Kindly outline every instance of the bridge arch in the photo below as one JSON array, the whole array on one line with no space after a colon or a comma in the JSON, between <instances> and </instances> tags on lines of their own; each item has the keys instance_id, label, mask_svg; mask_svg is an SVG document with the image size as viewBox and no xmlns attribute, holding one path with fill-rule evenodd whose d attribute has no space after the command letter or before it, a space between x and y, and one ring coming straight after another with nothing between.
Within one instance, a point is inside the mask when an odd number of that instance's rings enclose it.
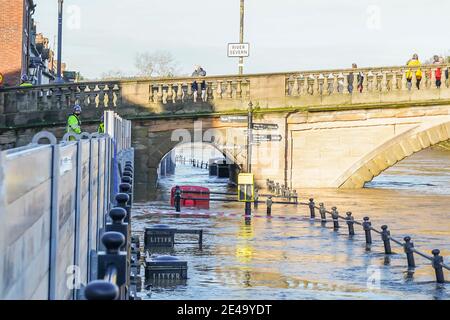
<instances>
[{"instance_id":1,"label":"bridge arch","mask_svg":"<svg viewBox=\"0 0 450 320\"><path fill-rule=\"evenodd\" d=\"M341 188L355 189L364 187L365 183L372 181L377 176L400 161L420 151L442 142L446 141L450 139L450 119L440 123L429 125L421 125L411 129L385 143L365 156L339 177L336 181L335 185Z\"/></svg>"}]
</instances>

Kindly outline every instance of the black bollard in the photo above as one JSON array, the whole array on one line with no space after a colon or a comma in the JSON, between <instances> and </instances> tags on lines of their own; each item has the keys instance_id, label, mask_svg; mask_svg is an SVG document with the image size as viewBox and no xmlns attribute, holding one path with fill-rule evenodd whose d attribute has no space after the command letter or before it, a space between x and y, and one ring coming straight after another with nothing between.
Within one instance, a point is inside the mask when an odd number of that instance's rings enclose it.
<instances>
[{"instance_id":1,"label":"black bollard","mask_svg":"<svg viewBox=\"0 0 450 320\"><path fill-rule=\"evenodd\" d=\"M245 217L250 217L251 215L251 202L245 202Z\"/></svg>"},{"instance_id":2,"label":"black bollard","mask_svg":"<svg viewBox=\"0 0 450 320\"><path fill-rule=\"evenodd\" d=\"M404 246L404 252L406 253L408 265L408 268L415 268L415 262L413 248L414 250L414 245L409 236L408 236L404 238L405 243Z\"/></svg>"},{"instance_id":3,"label":"black bollard","mask_svg":"<svg viewBox=\"0 0 450 320\"><path fill-rule=\"evenodd\" d=\"M324 225L326 224L326 210L324 204L325 203L320 203L319 206L319 210L321 218L321 222L323 226Z\"/></svg>"},{"instance_id":4,"label":"black bollard","mask_svg":"<svg viewBox=\"0 0 450 320\"><path fill-rule=\"evenodd\" d=\"M126 183L121 183L119 186L119 192L121 193L125 193L129 195L129 200L127 204L131 206L131 190L132 188L130 184Z\"/></svg>"},{"instance_id":5,"label":"black bollard","mask_svg":"<svg viewBox=\"0 0 450 320\"><path fill-rule=\"evenodd\" d=\"M267 211L267 216L271 216L272 211L272 207L273 201L271 196L270 195L266 201Z\"/></svg>"},{"instance_id":6,"label":"black bollard","mask_svg":"<svg viewBox=\"0 0 450 320\"><path fill-rule=\"evenodd\" d=\"M442 265L444 261L442 256L440 256L440 250L436 249L435 248L432 252L433 256L432 265L435 270L436 278L436 282L439 283L445 283L445 279Z\"/></svg>"},{"instance_id":7,"label":"black bollard","mask_svg":"<svg viewBox=\"0 0 450 320\"><path fill-rule=\"evenodd\" d=\"M332 210L332 214L333 224L334 230L338 230L340 226L339 225L339 214L336 207L333 207Z\"/></svg>"},{"instance_id":8,"label":"black bollard","mask_svg":"<svg viewBox=\"0 0 450 320\"><path fill-rule=\"evenodd\" d=\"M371 229L371 225L370 218L368 217L364 217L363 219L364 221L362 225L365 232L366 244L372 244Z\"/></svg>"},{"instance_id":9,"label":"black bollard","mask_svg":"<svg viewBox=\"0 0 450 320\"><path fill-rule=\"evenodd\" d=\"M346 215L347 215L346 219L348 227L349 233L350 237L351 236L355 235L354 228L354 219L352 215L352 212L347 212Z\"/></svg>"},{"instance_id":10,"label":"black bollard","mask_svg":"<svg viewBox=\"0 0 450 320\"><path fill-rule=\"evenodd\" d=\"M174 200L175 208L176 212L181 212L181 190L179 186L176 186L175 191Z\"/></svg>"},{"instance_id":11,"label":"black bollard","mask_svg":"<svg viewBox=\"0 0 450 320\"><path fill-rule=\"evenodd\" d=\"M384 225L382 227L381 225L382 232L381 234L382 240L384 244L385 254L392 254L392 251L390 241L390 231L388 230L388 226Z\"/></svg>"},{"instance_id":12,"label":"black bollard","mask_svg":"<svg viewBox=\"0 0 450 320\"><path fill-rule=\"evenodd\" d=\"M132 178L128 177L122 177L122 183L127 183L131 185L132 185Z\"/></svg>"},{"instance_id":13,"label":"black bollard","mask_svg":"<svg viewBox=\"0 0 450 320\"><path fill-rule=\"evenodd\" d=\"M128 171L124 171L122 177L130 177L132 180L133 176L133 173L132 173Z\"/></svg>"},{"instance_id":14,"label":"black bollard","mask_svg":"<svg viewBox=\"0 0 450 320\"><path fill-rule=\"evenodd\" d=\"M105 301L110 300L117 300L119 296L119 288L114 284L110 282L102 280L96 280L91 282L86 286L84 294L86 299L89 300Z\"/></svg>"},{"instance_id":15,"label":"black bollard","mask_svg":"<svg viewBox=\"0 0 450 320\"><path fill-rule=\"evenodd\" d=\"M113 278L116 284L119 288L119 299L125 299L127 295L127 286L129 274L127 268L127 255L125 252L121 252L120 249L125 243L125 237L120 232L105 232L102 237L101 240L106 250L105 252L99 252L98 256L97 273L98 279L108 279L112 274L109 273L112 267L115 269Z\"/></svg>"},{"instance_id":16,"label":"black bollard","mask_svg":"<svg viewBox=\"0 0 450 320\"><path fill-rule=\"evenodd\" d=\"M124 221L130 225L130 222L131 208L128 204L130 200L130 198L128 194L124 193L118 193L115 197L117 204L117 206L122 208L126 210L127 211L127 215Z\"/></svg>"},{"instance_id":17,"label":"black bollard","mask_svg":"<svg viewBox=\"0 0 450 320\"><path fill-rule=\"evenodd\" d=\"M129 240L131 236L129 233L130 230L124 220L126 218L127 214L126 210L124 208L116 207L117 208L113 208L109 211L109 215L112 221L112 223L110 224L106 224L105 231L108 232L118 232L122 234L125 238L125 240L124 244L121 248L121 250L126 251L127 251L127 247Z\"/></svg>"},{"instance_id":18,"label":"black bollard","mask_svg":"<svg viewBox=\"0 0 450 320\"><path fill-rule=\"evenodd\" d=\"M315 199L311 198L309 200L310 217L311 219L315 219L315 205L314 200Z\"/></svg>"}]
</instances>

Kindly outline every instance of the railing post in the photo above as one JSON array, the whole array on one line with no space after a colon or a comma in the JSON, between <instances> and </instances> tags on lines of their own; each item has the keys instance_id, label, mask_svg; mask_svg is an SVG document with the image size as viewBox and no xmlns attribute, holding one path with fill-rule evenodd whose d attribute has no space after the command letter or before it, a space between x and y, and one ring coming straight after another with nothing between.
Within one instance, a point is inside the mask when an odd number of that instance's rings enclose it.
<instances>
[{"instance_id":1,"label":"railing post","mask_svg":"<svg viewBox=\"0 0 450 320\"><path fill-rule=\"evenodd\" d=\"M87 300L107 301L108 300L117 300L120 294L119 289L116 285L110 282L103 280L96 280L91 282L87 285L84 293Z\"/></svg>"},{"instance_id":2,"label":"railing post","mask_svg":"<svg viewBox=\"0 0 450 320\"><path fill-rule=\"evenodd\" d=\"M175 208L176 212L181 212L181 190L179 186L176 186L175 191L174 200Z\"/></svg>"},{"instance_id":3,"label":"railing post","mask_svg":"<svg viewBox=\"0 0 450 320\"><path fill-rule=\"evenodd\" d=\"M436 249L435 248L432 252L433 256L432 265L435 270L436 278L436 282L439 283L445 283L445 278L444 276L442 262L443 264L443 258L444 257L440 256L440 250Z\"/></svg>"},{"instance_id":4,"label":"railing post","mask_svg":"<svg viewBox=\"0 0 450 320\"><path fill-rule=\"evenodd\" d=\"M339 228L339 214L336 207L333 207L332 210L332 214L333 224L334 230L338 230Z\"/></svg>"},{"instance_id":5,"label":"railing post","mask_svg":"<svg viewBox=\"0 0 450 320\"><path fill-rule=\"evenodd\" d=\"M119 250L125 244L125 237L120 232L108 232L103 235L101 240L107 251L98 253L98 272L97 270L98 279L104 279L108 277L108 269L113 266L116 270L115 283L119 289L119 299L125 299L127 295L127 287L126 289L128 271L127 264L127 253Z\"/></svg>"},{"instance_id":6,"label":"railing post","mask_svg":"<svg viewBox=\"0 0 450 320\"><path fill-rule=\"evenodd\" d=\"M272 196L269 196L266 201L267 209L267 216L271 216L272 210L272 205L273 203Z\"/></svg>"},{"instance_id":7,"label":"railing post","mask_svg":"<svg viewBox=\"0 0 450 320\"><path fill-rule=\"evenodd\" d=\"M310 217L311 219L315 219L315 205L314 200L315 199L311 198L309 200Z\"/></svg>"},{"instance_id":8,"label":"railing post","mask_svg":"<svg viewBox=\"0 0 450 320\"><path fill-rule=\"evenodd\" d=\"M363 218L364 222L362 223L365 234L366 244L372 244L371 227L371 222L369 221L370 219L369 217L365 217Z\"/></svg>"},{"instance_id":9,"label":"railing post","mask_svg":"<svg viewBox=\"0 0 450 320\"><path fill-rule=\"evenodd\" d=\"M405 243L404 246L404 250L407 256L408 268L415 268L416 264L415 266L414 252L413 254L414 245L409 236L408 236L404 238Z\"/></svg>"},{"instance_id":10,"label":"railing post","mask_svg":"<svg viewBox=\"0 0 450 320\"><path fill-rule=\"evenodd\" d=\"M114 208L112 208L109 213L110 219L111 217L112 223L110 224L106 224L105 232L117 232L121 233L125 237L125 241L123 246L121 247L122 251L127 251L127 248L126 248L131 236L128 229L128 225L124 222L124 220L127 214L126 210L122 208L118 207Z\"/></svg>"},{"instance_id":11,"label":"railing post","mask_svg":"<svg viewBox=\"0 0 450 320\"><path fill-rule=\"evenodd\" d=\"M381 236L384 244L385 254L392 254L391 246L390 241L390 232L387 225L382 225L384 226L381 226L382 231Z\"/></svg>"},{"instance_id":12,"label":"railing post","mask_svg":"<svg viewBox=\"0 0 450 320\"><path fill-rule=\"evenodd\" d=\"M117 206L122 208L126 210L127 211L127 215L124 221L130 225L131 225L130 220L131 222L131 207L128 205L129 199L130 198L128 194L124 193L118 193L115 197L117 204Z\"/></svg>"},{"instance_id":13,"label":"railing post","mask_svg":"<svg viewBox=\"0 0 450 320\"><path fill-rule=\"evenodd\" d=\"M348 212L346 213L347 217L346 217L349 233L350 237L351 236L355 235L354 228L354 219L352 215L352 212Z\"/></svg>"},{"instance_id":14,"label":"railing post","mask_svg":"<svg viewBox=\"0 0 450 320\"><path fill-rule=\"evenodd\" d=\"M326 224L326 210L324 204L325 203L320 203L319 206L319 210L321 218L321 222L323 226L324 225Z\"/></svg>"}]
</instances>

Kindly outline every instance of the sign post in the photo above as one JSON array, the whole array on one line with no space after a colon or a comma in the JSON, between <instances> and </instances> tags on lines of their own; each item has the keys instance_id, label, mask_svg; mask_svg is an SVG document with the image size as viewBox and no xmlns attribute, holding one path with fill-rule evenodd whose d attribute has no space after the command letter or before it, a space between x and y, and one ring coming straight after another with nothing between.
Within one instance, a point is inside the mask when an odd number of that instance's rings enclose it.
<instances>
[{"instance_id":1,"label":"sign post","mask_svg":"<svg viewBox=\"0 0 450 320\"><path fill-rule=\"evenodd\" d=\"M241 173L238 177L238 200L241 202L245 202L245 216L247 217L251 216L251 203L254 202L255 193L254 188L254 175L250 173Z\"/></svg>"},{"instance_id":2,"label":"sign post","mask_svg":"<svg viewBox=\"0 0 450 320\"><path fill-rule=\"evenodd\" d=\"M251 173L252 148L253 136L252 130L253 126L253 111L252 107L253 105L251 101L250 102L248 106L248 114L247 143L247 173Z\"/></svg>"}]
</instances>

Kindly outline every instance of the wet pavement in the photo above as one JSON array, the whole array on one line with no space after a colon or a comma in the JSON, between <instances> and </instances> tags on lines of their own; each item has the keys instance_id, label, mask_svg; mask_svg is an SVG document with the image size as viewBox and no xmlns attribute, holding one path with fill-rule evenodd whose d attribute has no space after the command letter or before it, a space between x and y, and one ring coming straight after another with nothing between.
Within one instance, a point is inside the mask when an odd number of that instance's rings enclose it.
<instances>
[{"instance_id":1,"label":"wet pavement","mask_svg":"<svg viewBox=\"0 0 450 320\"><path fill-rule=\"evenodd\" d=\"M373 233L374 243L369 249L365 244L363 229L355 225L356 235L352 238L348 237L346 224L337 233L329 222L326 227L308 220L309 208L302 206L274 205L272 218L265 218L265 204L252 212L260 217L248 221L243 220L243 205L238 203L212 203L210 210L199 210L203 213L220 214L207 218L179 218L159 214L168 211L174 211L169 205L169 190L176 185L197 185L207 187L214 191L236 192L228 186L226 180L209 177L207 171L186 166L177 166L176 175L160 180L157 201L138 204L134 212L133 230L142 230L147 226L160 223L168 224L183 229L204 229L204 245L202 251L195 245L176 244L174 253L181 259L188 261L188 281L184 284L165 287L149 287L139 295L145 299L450 299L450 284L439 285L434 282L434 270L428 261L416 255L417 268L412 272L408 272L405 255L402 248L392 243L395 254L385 257L380 236ZM401 240L406 234L411 236L417 249L430 254L431 249L440 248L447 263L450 263L450 151L427 150L409 158L385 172L362 190L300 190L301 202L314 196L316 203L324 202L328 210L335 205L341 214L351 210L356 219L360 220L368 215L377 230L383 224L388 224L394 238ZM177 236L178 241L195 241L191 236ZM450 280L450 273L445 271L446 278ZM235 216L220 216L230 214Z\"/></svg>"}]
</instances>

